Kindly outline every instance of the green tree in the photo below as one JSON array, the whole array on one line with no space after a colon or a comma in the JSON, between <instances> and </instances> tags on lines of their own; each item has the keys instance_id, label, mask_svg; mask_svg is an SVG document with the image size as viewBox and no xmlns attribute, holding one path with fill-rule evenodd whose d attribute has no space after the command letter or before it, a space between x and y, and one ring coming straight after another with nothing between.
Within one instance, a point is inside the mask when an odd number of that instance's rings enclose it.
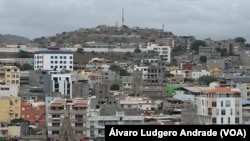
<instances>
[{"instance_id":1,"label":"green tree","mask_svg":"<svg viewBox=\"0 0 250 141\"><path fill-rule=\"evenodd\" d=\"M165 77L174 77L174 74L172 74L168 71L167 70L164 74Z\"/></svg>"},{"instance_id":2,"label":"green tree","mask_svg":"<svg viewBox=\"0 0 250 141\"><path fill-rule=\"evenodd\" d=\"M141 53L141 50L138 48L137 47L134 51L134 53Z\"/></svg>"},{"instance_id":3,"label":"green tree","mask_svg":"<svg viewBox=\"0 0 250 141\"><path fill-rule=\"evenodd\" d=\"M191 50L193 50L197 52L199 52L199 47L201 46L205 47L206 45L206 43L204 41L200 40L196 40L192 42L191 45Z\"/></svg>"},{"instance_id":4,"label":"green tree","mask_svg":"<svg viewBox=\"0 0 250 141\"><path fill-rule=\"evenodd\" d=\"M113 84L110 86L110 90L120 90L120 85L118 84Z\"/></svg>"},{"instance_id":5,"label":"green tree","mask_svg":"<svg viewBox=\"0 0 250 141\"><path fill-rule=\"evenodd\" d=\"M178 52L182 51L182 50L180 46L176 46L178 47L175 47L170 51L174 52Z\"/></svg>"},{"instance_id":6,"label":"green tree","mask_svg":"<svg viewBox=\"0 0 250 141\"><path fill-rule=\"evenodd\" d=\"M237 42L245 44L246 40L245 38L241 37L237 37L233 40L235 40L235 42Z\"/></svg>"},{"instance_id":7,"label":"green tree","mask_svg":"<svg viewBox=\"0 0 250 141\"><path fill-rule=\"evenodd\" d=\"M77 51L77 53L83 53L84 49L82 48L78 48Z\"/></svg>"},{"instance_id":8,"label":"green tree","mask_svg":"<svg viewBox=\"0 0 250 141\"><path fill-rule=\"evenodd\" d=\"M200 56L199 60L204 63L206 63L207 59L206 56Z\"/></svg>"},{"instance_id":9,"label":"green tree","mask_svg":"<svg viewBox=\"0 0 250 141\"><path fill-rule=\"evenodd\" d=\"M118 65L112 64L109 69L113 71L121 73L120 74L120 76L128 76L129 74L126 69L124 69Z\"/></svg>"},{"instance_id":10,"label":"green tree","mask_svg":"<svg viewBox=\"0 0 250 141\"><path fill-rule=\"evenodd\" d=\"M202 84L208 85L212 82L217 81L217 79L215 77L211 76L202 76L198 78L198 82Z\"/></svg>"},{"instance_id":11,"label":"green tree","mask_svg":"<svg viewBox=\"0 0 250 141\"><path fill-rule=\"evenodd\" d=\"M19 50L18 56L21 58L30 58L30 56L29 52L23 50Z\"/></svg>"},{"instance_id":12,"label":"green tree","mask_svg":"<svg viewBox=\"0 0 250 141\"><path fill-rule=\"evenodd\" d=\"M125 54L125 55L130 57L131 56L131 52L127 51Z\"/></svg>"},{"instance_id":13,"label":"green tree","mask_svg":"<svg viewBox=\"0 0 250 141\"><path fill-rule=\"evenodd\" d=\"M33 66L28 63L24 63L21 67L21 70L24 71L29 70L33 70Z\"/></svg>"}]
</instances>

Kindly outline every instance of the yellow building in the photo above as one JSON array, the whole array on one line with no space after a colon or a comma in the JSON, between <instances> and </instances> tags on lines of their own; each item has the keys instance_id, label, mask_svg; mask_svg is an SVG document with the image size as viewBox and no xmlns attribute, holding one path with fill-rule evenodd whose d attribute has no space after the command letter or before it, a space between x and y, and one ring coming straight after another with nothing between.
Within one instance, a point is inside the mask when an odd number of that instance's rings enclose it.
<instances>
[{"instance_id":1,"label":"yellow building","mask_svg":"<svg viewBox=\"0 0 250 141\"><path fill-rule=\"evenodd\" d=\"M89 75L93 73L90 71L81 70L77 72L79 73L78 74L82 75L86 75L91 76Z\"/></svg>"},{"instance_id":2,"label":"yellow building","mask_svg":"<svg viewBox=\"0 0 250 141\"><path fill-rule=\"evenodd\" d=\"M3 121L0 125L0 141L1 139L5 140L10 139L14 139L18 137L20 137L21 133L21 128L20 130L21 126L19 125L12 124L14 125L12 125L8 123L3 123Z\"/></svg>"},{"instance_id":3,"label":"yellow building","mask_svg":"<svg viewBox=\"0 0 250 141\"><path fill-rule=\"evenodd\" d=\"M222 74L222 70L218 67L214 67L210 72L211 72L213 76L218 76Z\"/></svg>"},{"instance_id":4,"label":"yellow building","mask_svg":"<svg viewBox=\"0 0 250 141\"><path fill-rule=\"evenodd\" d=\"M14 119L19 119L21 116L20 109L21 111L21 99L20 97L8 96L2 96L4 97L0 97L0 122L8 122Z\"/></svg>"},{"instance_id":5,"label":"yellow building","mask_svg":"<svg viewBox=\"0 0 250 141\"><path fill-rule=\"evenodd\" d=\"M13 84L18 84L16 85L20 86L20 69L18 67L14 66L2 66L4 67L0 67L0 82L6 84L6 85Z\"/></svg>"}]
</instances>

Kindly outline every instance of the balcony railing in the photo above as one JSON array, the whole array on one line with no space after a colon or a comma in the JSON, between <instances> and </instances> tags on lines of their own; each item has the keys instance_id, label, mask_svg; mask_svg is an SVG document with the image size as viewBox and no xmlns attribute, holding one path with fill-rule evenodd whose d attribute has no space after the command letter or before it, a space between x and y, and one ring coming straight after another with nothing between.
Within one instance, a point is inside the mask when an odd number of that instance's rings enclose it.
<instances>
[{"instance_id":1,"label":"balcony railing","mask_svg":"<svg viewBox=\"0 0 250 141\"><path fill-rule=\"evenodd\" d=\"M60 130L60 126L48 126L48 128L47 126L48 130Z\"/></svg>"},{"instance_id":2,"label":"balcony railing","mask_svg":"<svg viewBox=\"0 0 250 141\"><path fill-rule=\"evenodd\" d=\"M64 114L66 112L63 110L48 110L48 113L51 114Z\"/></svg>"}]
</instances>

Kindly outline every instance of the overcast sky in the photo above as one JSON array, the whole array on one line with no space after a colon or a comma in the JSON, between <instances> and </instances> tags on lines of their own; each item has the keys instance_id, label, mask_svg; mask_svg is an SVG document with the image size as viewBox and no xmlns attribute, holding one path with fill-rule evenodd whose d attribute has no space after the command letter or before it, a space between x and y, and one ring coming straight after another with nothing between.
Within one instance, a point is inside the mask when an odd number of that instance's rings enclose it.
<instances>
[{"instance_id":1,"label":"overcast sky","mask_svg":"<svg viewBox=\"0 0 250 141\"><path fill-rule=\"evenodd\" d=\"M124 24L130 27L137 26L143 28L156 28L160 29L164 23L164 31L169 31L178 36L183 35L192 35L199 39L211 38L215 40L221 40L238 37L239 36L244 37L250 43L250 16L249 12L250 0L0 0L0 34L9 34L20 35L32 39L43 36L52 36L57 33L61 33L65 31L73 31L82 28L90 28L95 27L98 25L103 25L115 26L117 21L119 27L122 23L122 7L124 10Z\"/></svg>"}]
</instances>

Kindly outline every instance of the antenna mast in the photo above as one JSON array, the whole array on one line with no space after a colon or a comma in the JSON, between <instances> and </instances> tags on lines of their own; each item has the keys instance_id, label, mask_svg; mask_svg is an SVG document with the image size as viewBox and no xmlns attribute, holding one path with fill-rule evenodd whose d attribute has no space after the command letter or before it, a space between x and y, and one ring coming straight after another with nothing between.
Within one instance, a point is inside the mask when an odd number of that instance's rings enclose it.
<instances>
[{"instance_id":1,"label":"antenna mast","mask_svg":"<svg viewBox=\"0 0 250 141\"><path fill-rule=\"evenodd\" d=\"M122 7L122 27L124 24L124 9Z\"/></svg>"}]
</instances>

